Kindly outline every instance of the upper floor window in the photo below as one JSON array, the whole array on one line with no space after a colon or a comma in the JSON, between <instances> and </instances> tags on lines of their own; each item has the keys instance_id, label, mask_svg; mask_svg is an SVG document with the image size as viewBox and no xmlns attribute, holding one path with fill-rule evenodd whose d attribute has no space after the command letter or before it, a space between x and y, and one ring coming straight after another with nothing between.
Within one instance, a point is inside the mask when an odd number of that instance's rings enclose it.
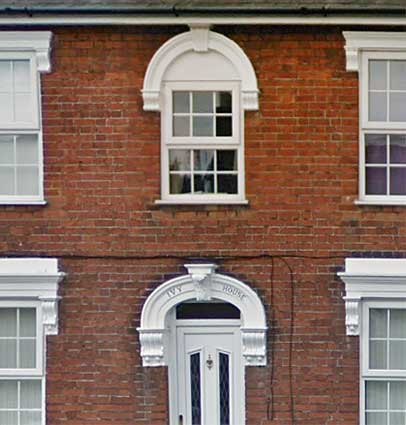
<instances>
[{"instance_id":1,"label":"upper floor window","mask_svg":"<svg viewBox=\"0 0 406 425\"><path fill-rule=\"evenodd\" d=\"M145 79L143 93L145 110L161 110L161 198L157 203L191 204L230 203L246 203L244 173L244 110L257 109L257 99L258 93L255 75L252 66L244 52L233 42L222 35L211 32L206 28L192 28L190 32L174 37L161 47L150 62Z\"/></svg>"},{"instance_id":2,"label":"upper floor window","mask_svg":"<svg viewBox=\"0 0 406 425\"><path fill-rule=\"evenodd\" d=\"M360 94L360 136L359 203L396 204L406 203L406 33L369 33L345 32L347 57L347 70L359 70Z\"/></svg>"},{"instance_id":3,"label":"upper floor window","mask_svg":"<svg viewBox=\"0 0 406 425\"><path fill-rule=\"evenodd\" d=\"M28 204L43 203L43 168L40 87L39 72L48 72L50 67L49 62L49 53L51 33L47 32L0 32L0 204Z\"/></svg>"}]
</instances>

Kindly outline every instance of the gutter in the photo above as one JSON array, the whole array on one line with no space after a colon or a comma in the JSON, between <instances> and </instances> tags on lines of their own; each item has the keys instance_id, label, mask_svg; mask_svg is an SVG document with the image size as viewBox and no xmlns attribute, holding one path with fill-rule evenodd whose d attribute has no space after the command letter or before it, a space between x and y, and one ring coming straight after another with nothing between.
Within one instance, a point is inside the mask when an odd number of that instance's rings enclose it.
<instances>
[{"instance_id":1,"label":"gutter","mask_svg":"<svg viewBox=\"0 0 406 425\"><path fill-rule=\"evenodd\" d=\"M406 8L392 7L364 9L354 8L308 8L304 7L296 8L244 7L231 8L217 7L197 7L191 8L174 6L146 8L135 7L123 8L23 8L7 7L0 10L0 25L12 26L27 25L182 25L198 24L211 25L340 25L382 25L397 26L406 25Z\"/></svg>"}]
</instances>

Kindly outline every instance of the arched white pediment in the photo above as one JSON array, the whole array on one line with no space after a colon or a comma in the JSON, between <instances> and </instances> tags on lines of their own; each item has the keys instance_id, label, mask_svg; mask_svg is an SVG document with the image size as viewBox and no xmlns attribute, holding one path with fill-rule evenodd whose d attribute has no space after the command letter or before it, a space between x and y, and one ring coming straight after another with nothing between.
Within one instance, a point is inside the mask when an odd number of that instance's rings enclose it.
<instances>
[{"instance_id":1,"label":"arched white pediment","mask_svg":"<svg viewBox=\"0 0 406 425\"><path fill-rule=\"evenodd\" d=\"M151 111L161 111L161 99L162 84L164 80L193 81L206 79L211 80L240 80L241 88L242 108L246 110L258 110L258 86L254 69L249 59L242 49L233 41L221 34L210 31L208 27L191 27L191 31L175 36L162 45L154 55L148 66L144 80L143 90L144 110Z\"/></svg>"},{"instance_id":2,"label":"arched white pediment","mask_svg":"<svg viewBox=\"0 0 406 425\"><path fill-rule=\"evenodd\" d=\"M266 365L266 318L263 305L259 297L252 289L242 282L232 277L215 273L216 266L212 264L192 264L184 266L188 269L188 274L167 281L154 290L144 304L141 317L141 325L139 329L141 346L141 354L144 366L160 366L166 364L165 358L167 330L165 326L167 313L180 303L191 300L221 300L232 304L240 310L242 326L241 327L243 354L246 365Z\"/></svg>"}]
</instances>

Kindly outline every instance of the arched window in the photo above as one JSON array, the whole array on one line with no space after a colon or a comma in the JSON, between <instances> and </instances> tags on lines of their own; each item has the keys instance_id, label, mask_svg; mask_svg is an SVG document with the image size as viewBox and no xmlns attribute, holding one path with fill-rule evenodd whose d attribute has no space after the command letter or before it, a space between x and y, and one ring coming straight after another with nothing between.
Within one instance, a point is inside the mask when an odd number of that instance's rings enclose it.
<instances>
[{"instance_id":1,"label":"arched window","mask_svg":"<svg viewBox=\"0 0 406 425\"><path fill-rule=\"evenodd\" d=\"M166 42L156 53L149 64L145 77L143 91L144 109L148 111L161 111L161 199L156 203L246 203L244 175L244 110L258 110L258 91L255 73L251 63L240 47L234 42L222 35L211 31L206 27L192 27L190 31L179 35Z\"/></svg>"}]
</instances>

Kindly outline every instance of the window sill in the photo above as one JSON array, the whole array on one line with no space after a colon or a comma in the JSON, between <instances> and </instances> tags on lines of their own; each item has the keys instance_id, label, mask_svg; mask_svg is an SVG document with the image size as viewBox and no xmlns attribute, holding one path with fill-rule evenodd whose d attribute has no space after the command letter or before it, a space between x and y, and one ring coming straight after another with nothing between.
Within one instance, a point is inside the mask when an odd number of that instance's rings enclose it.
<instances>
[{"instance_id":1,"label":"window sill","mask_svg":"<svg viewBox=\"0 0 406 425\"><path fill-rule=\"evenodd\" d=\"M250 204L248 200L224 200L226 199L220 200L196 200L187 199L183 200L156 200L154 205L170 206L183 205L187 205L191 206L195 205L199 206L206 205L227 205L236 206L240 205L242 206Z\"/></svg>"},{"instance_id":2,"label":"window sill","mask_svg":"<svg viewBox=\"0 0 406 425\"><path fill-rule=\"evenodd\" d=\"M3 206L31 206L31 205L35 206L39 206L46 205L48 201L44 200L1 200L0 198L0 207Z\"/></svg>"},{"instance_id":3,"label":"window sill","mask_svg":"<svg viewBox=\"0 0 406 425\"><path fill-rule=\"evenodd\" d=\"M404 200L389 200L391 199L383 200L370 200L358 199L353 202L357 205L361 205L369 206L367 205L376 206L406 206L406 199Z\"/></svg>"}]
</instances>

